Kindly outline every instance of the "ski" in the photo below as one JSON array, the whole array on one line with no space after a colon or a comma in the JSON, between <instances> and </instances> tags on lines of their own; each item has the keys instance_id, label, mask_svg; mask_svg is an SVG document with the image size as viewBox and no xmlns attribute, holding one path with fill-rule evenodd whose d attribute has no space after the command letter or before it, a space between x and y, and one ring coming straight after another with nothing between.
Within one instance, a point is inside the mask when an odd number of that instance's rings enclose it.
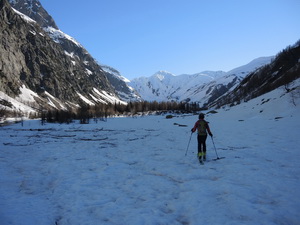
<instances>
[{"instance_id":1,"label":"ski","mask_svg":"<svg viewBox=\"0 0 300 225\"><path fill-rule=\"evenodd\" d=\"M224 157L218 157L213 159L205 160L207 159L203 160L203 159L198 157L199 163L202 165L204 165L204 161L207 162L215 161L220 160L226 158Z\"/></svg>"},{"instance_id":2,"label":"ski","mask_svg":"<svg viewBox=\"0 0 300 225\"><path fill-rule=\"evenodd\" d=\"M226 158L224 157L217 157L219 158L211 159L215 161Z\"/></svg>"},{"instance_id":3,"label":"ski","mask_svg":"<svg viewBox=\"0 0 300 225\"><path fill-rule=\"evenodd\" d=\"M224 157L219 157L217 158L208 160L208 162L211 161L215 161L220 160L226 158Z\"/></svg>"},{"instance_id":4,"label":"ski","mask_svg":"<svg viewBox=\"0 0 300 225\"><path fill-rule=\"evenodd\" d=\"M204 163L202 159L198 158L199 159L199 163L202 165L204 165Z\"/></svg>"}]
</instances>

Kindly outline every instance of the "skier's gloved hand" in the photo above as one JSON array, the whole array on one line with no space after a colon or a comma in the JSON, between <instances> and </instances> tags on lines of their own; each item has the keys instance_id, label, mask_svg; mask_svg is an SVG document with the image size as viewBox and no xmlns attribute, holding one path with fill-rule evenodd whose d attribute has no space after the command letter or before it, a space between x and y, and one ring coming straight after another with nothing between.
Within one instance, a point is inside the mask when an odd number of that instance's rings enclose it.
<instances>
[{"instance_id":1,"label":"skier's gloved hand","mask_svg":"<svg viewBox=\"0 0 300 225\"><path fill-rule=\"evenodd\" d=\"M212 137L213 137L213 134L212 133L208 134Z\"/></svg>"},{"instance_id":2,"label":"skier's gloved hand","mask_svg":"<svg viewBox=\"0 0 300 225\"><path fill-rule=\"evenodd\" d=\"M193 132L193 127L191 130L192 134Z\"/></svg>"}]
</instances>

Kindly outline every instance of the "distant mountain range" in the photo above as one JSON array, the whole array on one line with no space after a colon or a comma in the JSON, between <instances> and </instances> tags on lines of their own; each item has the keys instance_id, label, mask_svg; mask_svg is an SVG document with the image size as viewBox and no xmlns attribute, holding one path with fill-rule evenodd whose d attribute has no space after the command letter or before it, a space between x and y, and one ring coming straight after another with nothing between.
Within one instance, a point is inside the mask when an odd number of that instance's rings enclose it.
<instances>
[{"instance_id":1,"label":"distant mountain range","mask_svg":"<svg viewBox=\"0 0 300 225\"><path fill-rule=\"evenodd\" d=\"M259 94L273 89L299 78L300 59L299 42L283 50L276 56L258 58L243 66L234 69L228 72L218 71L206 71L195 74L184 74L176 76L166 71L160 71L149 77L140 77L130 81L121 75L119 71L107 65L101 65L87 52L85 48L72 37L59 30L54 20L42 6L38 0L0 0L0 96L0 107L13 111L38 111L43 109L73 110L83 105L88 105L116 103L125 104L131 101L173 101L191 103L196 103L201 107L217 107L250 98Z\"/></svg>"},{"instance_id":2,"label":"distant mountain range","mask_svg":"<svg viewBox=\"0 0 300 225\"><path fill-rule=\"evenodd\" d=\"M274 57L262 57L252 61L246 65L239 67L228 72L218 71L206 71L199 73L190 75L186 74L176 76L166 71L160 71L149 77L141 77L132 80L129 84L132 87L139 93L142 99L149 101L173 101L196 102L203 105L213 100L228 91L232 88L239 84L239 83L245 76L259 68L271 62Z\"/></svg>"}]
</instances>

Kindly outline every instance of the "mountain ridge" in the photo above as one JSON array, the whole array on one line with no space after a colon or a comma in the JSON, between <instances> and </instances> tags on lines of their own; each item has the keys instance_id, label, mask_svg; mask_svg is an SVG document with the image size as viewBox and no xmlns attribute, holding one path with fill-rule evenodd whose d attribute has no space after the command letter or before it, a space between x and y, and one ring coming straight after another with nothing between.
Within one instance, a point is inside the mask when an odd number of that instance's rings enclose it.
<instances>
[{"instance_id":1,"label":"mountain ridge","mask_svg":"<svg viewBox=\"0 0 300 225\"><path fill-rule=\"evenodd\" d=\"M209 104L209 107L219 107L225 105L233 105L238 104L242 101L248 101L282 86L284 86L287 92L291 91L289 87L293 82L300 78L300 39L293 45L289 46L278 53L270 63L250 73L233 89L229 91L226 95L222 96L216 101ZM300 92L298 85L294 90L298 90L296 93Z\"/></svg>"}]
</instances>

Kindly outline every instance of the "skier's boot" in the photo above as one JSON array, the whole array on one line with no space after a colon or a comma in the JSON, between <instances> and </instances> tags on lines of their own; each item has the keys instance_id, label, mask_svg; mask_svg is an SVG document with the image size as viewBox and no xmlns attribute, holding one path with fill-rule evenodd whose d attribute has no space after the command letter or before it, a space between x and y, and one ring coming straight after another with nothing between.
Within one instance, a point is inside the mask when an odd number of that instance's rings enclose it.
<instances>
[{"instance_id":1,"label":"skier's boot","mask_svg":"<svg viewBox=\"0 0 300 225\"><path fill-rule=\"evenodd\" d=\"M202 152L198 152L198 159L201 164L203 163L202 156Z\"/></svg>"}]
</instances>

